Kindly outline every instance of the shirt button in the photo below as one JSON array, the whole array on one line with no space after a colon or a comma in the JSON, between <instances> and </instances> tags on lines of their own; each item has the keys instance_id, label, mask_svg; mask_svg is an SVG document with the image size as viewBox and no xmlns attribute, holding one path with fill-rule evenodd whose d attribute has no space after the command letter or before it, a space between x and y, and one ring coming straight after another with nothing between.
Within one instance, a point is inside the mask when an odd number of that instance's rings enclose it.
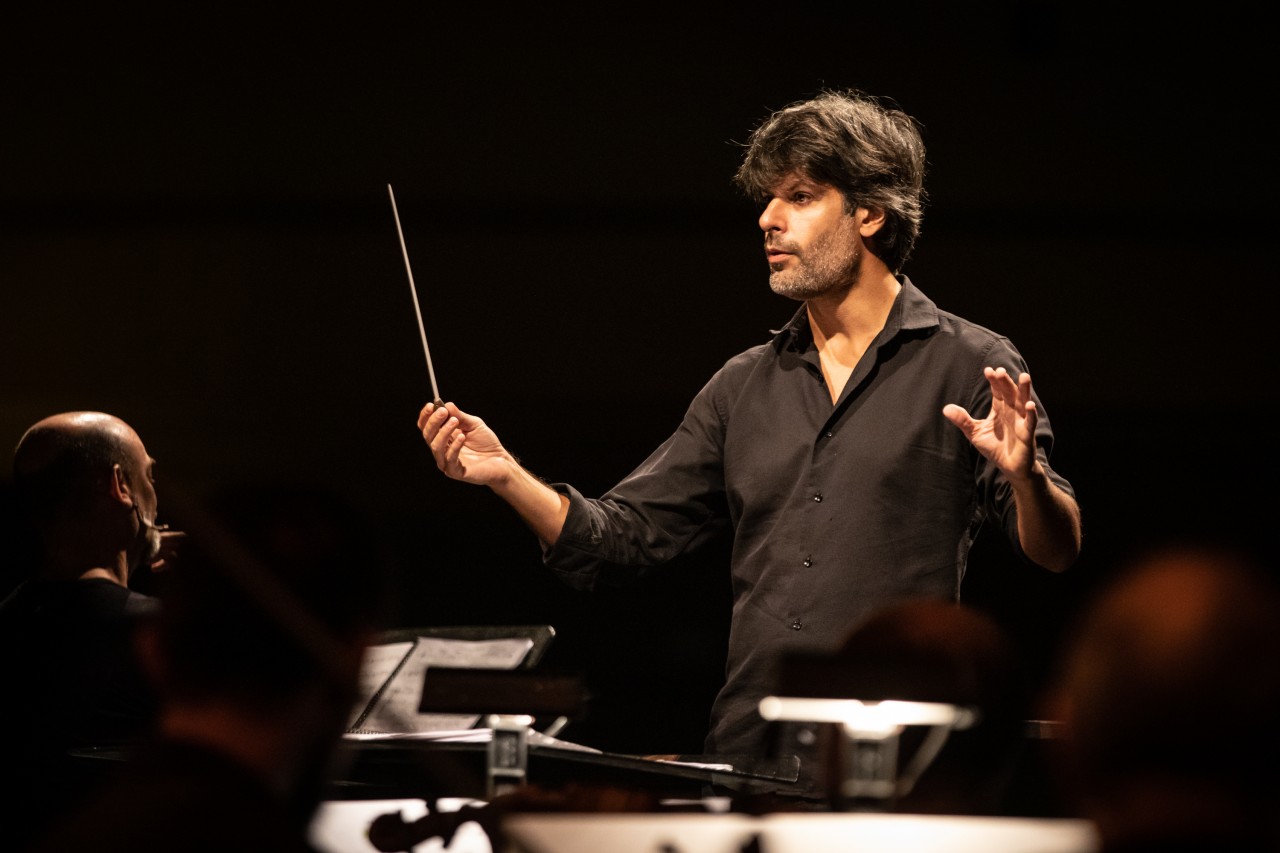
<instances>
[{"instance_id":1,"label":"shirt button","mask_svg":"<svg viewBox=\"0 0 1280 853\"><path fill-rule=\"evenodd\" d=\"M795 619L791 625L791 628L798 631L802 629L802 623L800 619Z\"/></svg>"},{"instance_id":2,"label":"shirt button","mask_svg":"<svg viewBox=\"0 0 1280 853\"><path fill-rule=\"evenodd\" d=\"M833 437L833 432L829 431L825 433L825 438L829 438Z\"/></svg>"},{"instance_id":3,"label":"shirt button","mask_svg":"<svg viewBox=\"0 0 1280 853\"><path fill-rule=\"evenodd\" d=\"M821 492L819 492L814 494L813 499L814 502L820 502L823 500L823 496Z\"/></svg>"},{"instance_id":4,"label":"shirt button","mask_svg":"<svg viewBox=\"0 0 1280 853\"><path fill-rule=\"evenodd\" d=\"M811 557L806 557L803 562L803 566L807 568L812 566L812 561Z\"/></svg>"}]
</instances>

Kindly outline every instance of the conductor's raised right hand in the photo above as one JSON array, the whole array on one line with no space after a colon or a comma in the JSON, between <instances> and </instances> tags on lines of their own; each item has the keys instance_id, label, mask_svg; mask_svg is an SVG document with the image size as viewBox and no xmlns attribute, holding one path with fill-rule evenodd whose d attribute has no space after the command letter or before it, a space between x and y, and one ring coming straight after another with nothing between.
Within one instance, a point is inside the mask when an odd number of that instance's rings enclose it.
<instances>
[{"instance_id":1,"label":"conductor's raised right hand","mask_svg":"<svg viewBox=\"0 0 1280 853\"><path fill-rule=\"evenodd\" d=\"M439 469L452 479L489 487L512 506L547 547L556 543L564 526L569 511L569 498L557 492L528 471L504 448L496 435L480 418L467 414L451 403L443 403L439 408L428 402L420 412L417 423Z\"/></svg>"},{"instance_id":2,"label":"conductor's raised right hand","mask_svg":"<svg viewBox=\"0 0 1280 853\"><path fill-rule=\"evenodd\" d=\"M465 413L454 404L446 403L438 408L432 403L427 403L420 412L417 423L439 469L450 478L474 484L493 486L509 476L518 465L502 445L495 433L478 417Z\"/></svg>"}]
</instances>

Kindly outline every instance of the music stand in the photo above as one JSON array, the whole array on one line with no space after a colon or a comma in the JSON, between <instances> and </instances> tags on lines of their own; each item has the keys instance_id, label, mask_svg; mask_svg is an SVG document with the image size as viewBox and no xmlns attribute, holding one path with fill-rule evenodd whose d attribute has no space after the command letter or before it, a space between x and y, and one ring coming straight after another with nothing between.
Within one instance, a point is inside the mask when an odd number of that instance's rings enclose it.
<instances>
[{"instance_id":1,"label":"music stand","mask_svg":"<svg viewBox=\"0 0 1280 853\"><path fill-rule=\"evenodd\" d=\"M765 720L834 724L842 734L841 748L836 758L839 794L837 804L849 810L884 810L899 796L907 792L916 779L941 748L950 732L972 726L978 718L976 709L945 703L886 699L871 701L847 699L767 696L759 704L759 712ZM898 771L898 740L903 730L910 725L930 726L930 732L905 774Z\"/></svg>"}]
</instances>

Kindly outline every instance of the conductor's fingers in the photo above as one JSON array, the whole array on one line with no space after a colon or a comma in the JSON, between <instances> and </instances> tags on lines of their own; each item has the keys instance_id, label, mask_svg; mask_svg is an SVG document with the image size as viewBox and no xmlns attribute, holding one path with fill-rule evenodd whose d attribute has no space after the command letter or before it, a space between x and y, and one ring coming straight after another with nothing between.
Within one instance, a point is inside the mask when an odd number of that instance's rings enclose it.
<instances>
[{"instance_id":1,"label":"conductor's fingers","mask_svg":"<svg viewBox=\"0 0 1280 853\"><path fill-rule=\"evenodd\" d=\"M418 424L425 440L430 444L441 427L449 417L447 408L434 409L433 404L428 403L419 416Z\"/></svg>"},{"instance_id":2,"label":"conductor's fingers","mask_svg":"<svg viewBox=\"0 0 1280 853\"><path fill-rule=\"evenodd\" d=\"M466 439L466 434L460 429L453 429L446 443L445 443L440 461L441 471L457 470L460 466L460 455Z\"/></svg>"},{"instance_id":3,"label":"conductor's fingers","mask_svg":"<svg viewBox=\"0 0 1280 853\"><path fill-rule=\"evenodd\" d=\"M431 412L435 412L435 403L430 402L423 406L421 412L417 412L417 428L422 429L426 429L426 420L431 417Z\"/></svg>"},{"instance_id":4,"label":"conductor's fingers","mask_svg":"<svg viewBox=\"0 0 1280 853\"><path fill-rule=\"evenodd\" d=\"M984 371L994 397L1001 402L1011 404L1016 402L1018 390L1017 385L1004 367L995 368L987 367Z\"/></svg>"},{"instance_id":5,"label":"conductor's fingers","mask_svg":"<svg viewBox=\"0 0 1280 853\"><path fill-rule=\"evenodd\" d=\"M1025 372L1019 376L1017 384L1017 398L1018 404L1025 407L1031 400L1031 378L1029 373Z\"/></svg>"}]
</instances>

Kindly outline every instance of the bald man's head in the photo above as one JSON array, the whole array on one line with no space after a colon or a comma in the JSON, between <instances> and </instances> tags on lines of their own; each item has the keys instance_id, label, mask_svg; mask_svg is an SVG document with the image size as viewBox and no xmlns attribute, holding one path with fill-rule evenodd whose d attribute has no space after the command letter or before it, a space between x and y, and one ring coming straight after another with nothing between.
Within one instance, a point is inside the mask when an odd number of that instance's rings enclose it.
<instances>
[{"instance_id":1,"label":"bald man's head","mask_svg":"<svg viewBox=\"0 0 1280 853\"><path fill-rule=\"evenodd\" d=\"M80 515L88 509L96 492L106 485L116 464L133 468L134 458L129 446L130 441L141 443L133 429L116 417L98 412L67 412L44 418L29 428L18 443L13 460L13 477L20 508L36 526L42 527L61 517Z\"/></svg>"},{"instance_id":2,"label":"bald man's head","mask_svg":"<svg viewBox=\"0 0 1280 853\"><path fill-rule=\"evenodd\" d=\"M151 480L153 463L136 431L117 416L95 411L74 411L51 415L32 425L20 439L13 458L13 481L18 510L31 530L48 544L52 537L109 535L113 529L119 531L120 547L130 550L132 558L145 559L150 545L135 546L132 539L135 534L143 539L156 538L148 526L155 518L156 502ZM102 523L104 515L119 519L117 524Z\"/></svg>"}]
</instances>

